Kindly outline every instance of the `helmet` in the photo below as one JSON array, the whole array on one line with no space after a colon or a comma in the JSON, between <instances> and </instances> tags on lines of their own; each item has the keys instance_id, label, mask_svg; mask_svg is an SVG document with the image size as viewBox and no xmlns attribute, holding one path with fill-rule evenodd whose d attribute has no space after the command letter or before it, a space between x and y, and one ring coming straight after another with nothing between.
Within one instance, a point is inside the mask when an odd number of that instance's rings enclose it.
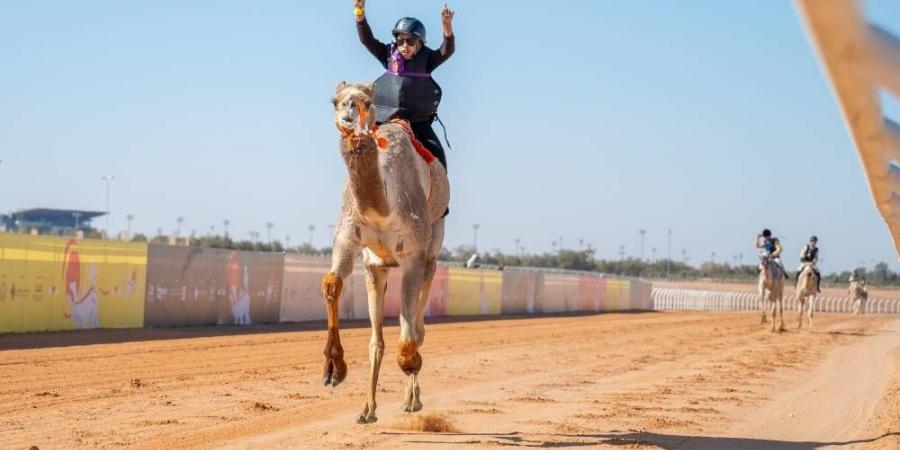
<instances>
[{"instance_id":1,"label":"helmet","mask_svg":"<svg viewBox=\"0 0 900 450\"><path fill-rule=\"evenodd\" d=\"M817 242L818 240L817 236L813 235L809 238L810 242Z\"/></svg>"},{"instance_id":2,"label":"helmet","mask_svg":"<svg viewBox=\"0 0 900 450\"><path fill-rule=\"evenodd\" d=\"M426 40L426 32L424 24L416 18L408 17L403 17L397 21L392 32L392 33L395 38L399 33L403 33L413 35L419 38L424 43Z\"/></svg>"},{"instance_id":3,"label":"helmet","mask_svg":"<svg viewBox=\"0 0 900 450\"><path fill-rule=\"evenodd\" d=\"M772 236L772 234L770 230L768 229L763 229L762 234L762 236L768 238Z\"/></svg>"}]
</instances>

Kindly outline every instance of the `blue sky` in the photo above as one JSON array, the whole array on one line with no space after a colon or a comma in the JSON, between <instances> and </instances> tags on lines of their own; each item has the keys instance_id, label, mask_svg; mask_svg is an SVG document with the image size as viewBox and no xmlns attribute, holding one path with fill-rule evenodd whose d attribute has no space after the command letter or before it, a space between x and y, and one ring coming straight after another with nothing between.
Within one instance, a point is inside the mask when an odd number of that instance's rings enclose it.
<instances>
[{"instance_id":1,"label":"blue sky","mask_svg":"<svg viewBox=\"0 0 900 450\"><path fill-rule=\"evenodd\" d=\"M796 264L800 247L810 233L819 234L825 272L883 260L900 269L885 225L876 210L836 104L791 1L571 1L563 2L462 0L449 3L456 11L457 54L434 74L446 93L441 109L453 149L448 151L453 197L445 246L472 243L472 223L480 223L479 248L511 251L517 237L529 251L547 251L559 237L571 249L581 240L597 248L600 257L615 259L622 244L629 255L639 254L639 228L647 229L645 257L665 255L667 228L673 229L672 256L678 260L684 248L692 264L708 260L714 250L718 262L742 253L749 263L754 235L766 225L783 238L788 264ZM327 245L327 226L337 215L344 168L339 158L329 99L337 82L373 80L382 69L357 41L350 1L193 1L118 2L100 1L0 2L0 211L29 207L104 209L103 174L112 174L112 229L125 229L125 214L134 213L136 232L174 231L177 216L185 217L184 230L204 233L230 219L232 233L244 238L274 221L273 236L306 242L308 224L315 224L314 246ZM387 41L392 23L403 14L420 17L429 29L431 45L439 45L439 1L369 1L368 15L377 37ZM865 3L872 20L900 34L900 2L882 0ZM899 102L885 96L886 114L900 119Z\"/></svg>"}]
</instances>

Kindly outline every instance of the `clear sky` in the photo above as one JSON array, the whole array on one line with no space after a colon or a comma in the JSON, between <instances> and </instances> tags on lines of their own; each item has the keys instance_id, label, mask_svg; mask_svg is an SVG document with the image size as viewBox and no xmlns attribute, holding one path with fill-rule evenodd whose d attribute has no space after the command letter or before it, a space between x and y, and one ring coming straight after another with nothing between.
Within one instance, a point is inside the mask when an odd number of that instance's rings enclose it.
<instances>
[{"instance_id":1,"label":"clear sky","mask_svg":"<svg viewBox=\"0 0 900 450\"><path fill-rule=\"evenodd\" d=\"M899 267L886 226L876 211L841 116L793 6L790 1L457 1L449 2L456 12L457 53L434 74L446 93L440 110L453 148L447 151L453 192L445 247L473 243L472 223L480 223L479 248L512 251L517 237L529 251L548 251L557 238L569 249L588 242L605 258L616 258L621 244L632 257L640 253L639 229L646 229L645 257L665 255L667 228L671 227L673 259L685 249L691 264L741 254L750 263L754 236L765 225L783 239L787 264L796 265L801 245L811 233L819 234L825 272L883 260ZM244 239L274 221L273 236L297 243L309 239L308 224L316 225L313 245L328 245L327 227L337 215L345 169L339 157L329 98L338 80L372 81L383 70L357 40L351 1L59 1L0 1L0 211L32 207L104 209L104 175L112 173L112 232L126 228L125 214L135 214L134 231L155 234L158 228L171 233L179 215L185 218L184 232L221 232L223 219L231 220L230 232ZM409 14L425 21L433 47L440 44L439 0L368 1L368 16L377 37L385 41L396 18ZM867 1L867 15L896 34L900 32L900 1ZM900 120L899 102L885 96L886 113Z\"/></svg>"}]
</instances>

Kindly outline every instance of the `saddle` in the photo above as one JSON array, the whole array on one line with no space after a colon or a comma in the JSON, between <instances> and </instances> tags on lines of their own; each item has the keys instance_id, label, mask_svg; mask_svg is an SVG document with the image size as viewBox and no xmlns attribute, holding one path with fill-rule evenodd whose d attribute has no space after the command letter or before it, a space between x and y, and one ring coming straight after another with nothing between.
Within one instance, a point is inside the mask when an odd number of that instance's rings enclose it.
<instances>
[{"instance_id":1,"label":"saddle","mask_svg":"<svg viewBox=\"0 0 900 450\"><path fill-rule=\"evenodd\" d=\"M421 141L416 138L409 122L409 121L401 119L393 119L388 123L399 125L407 134L414 148L419 155L429 165L433 163L436 158L433 155L424 145ZM379 140L379 148L382 148L381 142ZM377 131L378 127L376 126L373 131Z\"/></svg>"}]
</instances>

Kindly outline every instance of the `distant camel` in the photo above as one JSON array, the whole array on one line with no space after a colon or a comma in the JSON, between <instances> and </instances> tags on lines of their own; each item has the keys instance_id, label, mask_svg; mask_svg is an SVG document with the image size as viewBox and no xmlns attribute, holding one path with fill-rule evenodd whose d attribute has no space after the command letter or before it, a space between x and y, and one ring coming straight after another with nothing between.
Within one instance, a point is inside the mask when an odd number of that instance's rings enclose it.
<instances>
[{"instance_id":1,"label":"distant camel","mask_svg":"<svg viewBox=\"0 0 900 450\"><path fill-rule=\"evenodd\" d=\"M854 306L854 315L859 315L863 310L864 312L865 304L868 299L868 293L866 287L866 282L863 280L855 280L850 283L849 293L852 295L852 299Z\"/></svg>"},{"instance_id":2,"label":"distant camel","mask_svg":"<svg viewBox=\"0 0 900 450\"><path fill-rule=\"evenodd\" d=\"M783 270L773 258L762 256L761 261L758 285L758 292L762 306L762 324L767 322L766 312L767 306L766 301L771 302L772 312L772 332L781 331L785 330L783 312ZM780 327L776 327L776 314L780 314Z\"/></svg>"},{"instance_id":3,"label":"distant camel","mask_svg":"<svg viewBox=\"0 0 900 450\"><path fill-rule=\"evenodd\" d=\"M371 370L366 403L356 422L363 424L376 422L376 388L384 350L382 327L384 302L389 267L399 267L402 272L398 365L408 377L402 411L418 412L422 407L417 376L423 363L419 350L423 344L425 332L424 313L444 236L444 214L449 202L449 184L444 167L411 139L412 133L406 122L393 122L376 126L371 84L348 84L341 82L334 97L335 123L341 134L340 152L349 173L343 191L341 211L335 230L331 271L323 278L323 290L328 316L328 339L325 349L324 384L335 386L345 379L347 371L340 342L338 307L343 281L351 274L354 261L361 252L365 266L366 284L372 333L369 348Z\"/></svg>"},{"instance_id":4,"label":"distant camel","mask_svg":"<svg viewBox=\"0 0 900 450\"><path fill-rule=\"evenodd\" d=\"M798 324L798 328L802 328L802 323L804 308L808 307L808 316L809 328L813 329L813 316L817 291L818 276L811 264L805 264L798 277L798 282L795 289L795 294L797 298L799 306Z\"/></svg>"}]
</instances>

